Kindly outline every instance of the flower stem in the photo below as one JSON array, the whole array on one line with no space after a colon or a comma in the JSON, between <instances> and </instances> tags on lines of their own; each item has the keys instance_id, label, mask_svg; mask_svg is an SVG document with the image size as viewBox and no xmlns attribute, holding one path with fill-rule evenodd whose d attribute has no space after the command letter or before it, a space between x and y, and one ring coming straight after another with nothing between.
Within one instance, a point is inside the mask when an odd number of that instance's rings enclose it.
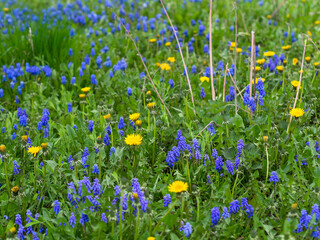
<instances>
[{"instance_id":1,"label":"flower stem","mask_svg":"<svg viewBox=\"0 0 320 240\"><path fill-rule=\"evenodd\" d=\"M234 185L232 189L232 199L233 197L235 188L237 183L239 172L238 170L237 173L236 178L234 184Z\"/></svg>"},{"instance_id":2,"label":"flower stem","mask_svg":"<svg viewBox=\"0 0 320 240\"><path fill-rule=\"evenodd\" d=\"M135 154L133 154L133 161L132 168L135 169Z\"/></svg>"},{"instance_id":3,"label":"flower stem","mask_svg":"<svg viewBox=\"0 0 320 240\"><path fill-rule=\"evenodd\" d=\"M101 169L101 149L99 149L99 178L101 182L101 174L102 176Z\"/></svg>"},{"instance_id":4,"label":"flower stem","mask_svg":"<svg viewBox=\"0 0 320 240\"><path fill-rule=\"evenodd\" d=\"M313 82L316 76L316 73L314 73L311 83L312 85L313 83Z\"/></svg>"},{"instance_id":5,"label":"flower stem","mask_svg":"<svg viewBox=\"0 0 320 240\"><path fill-rule=\"evenodd\" d=\"M192 193L191 188L192 184L191 186L192 183L191 182L190 172L189 167L188 156L187 159L187 170L189 182L190 193Z\"/></svg>"},{"instance_id":6,"label":"flower stem","mask_svg":"<svg viewBox=\"0 0 320 240\"><path fill-rule=\"evenodd\" d=\"M160 225L161 223L164 219L165 218L166 218L175 206L178 200L178 198L172 205L165 215L160 219L158 223L153 230L151 235L155 235L154 234Z\"/></svg>"},{"instance_id":7,"label":"flower stem","mask_svg":"<svg viewBox=\"0 0 320 240\"><path fill-rule=\"evenodd\" d=\"M156 131L157 133L156 124L156 119L154 116L154 138L153 147L153 151L152 166L153 166L155 162L155 152L156 138Z\"/></svg>"},{"instance_id":8,"label":"flower stem","mask_svg":"<svg viewBox=\"0 0 320 240\"><path fill-rule=\"evenodd\" d=\"M181 215L180 216L182 221L183 217L183 213L184 203L184 198L182 194L181 195L180 199L181 203L181 209L180 207L181 211Z\"/></svg>"},{"instance_id":9,"label":"flower stem","mask_svg":"<svg viewBox=\"0 0 320 240\"><path fill-rule=\"evenodd\" d=\"M285 79L285 71L283 71L283 78L282 87L282 91L284 91Z\"/></svg>"},{"instance_id":10,"label":"flower stem","mask_svg":"<svg viewBox=\"0 0 320 240\"><path fill-rule=\"evenodd\" d=\"M82 117L84 121L84 104L83 102L82 109Z\"/></svg>"},{"instance_id":11,"label":"flower stem","mask_svg":"<svg viewBox=\"0 0 320 240\"><path fill-rule=\"evenodd\" d=\"M36 195L36 186L37 172L37 167L38 161L39 160L35 159L34 166L34 192Z\"/></svg>"},{"instance_id":12,"label":"flower stem","mask_svg":"<svg viewBox=\"0 0 320 240\"><path fill-rule=\"evenodd\" d=\"M75 165L76 175L76 179L78 179L78 173L77 162Z\"/></svg>"},{"instance_id":13,"label":"flower stem","mask_svg":"<svg viewBox=\"0 0 320 240\"><path fill-rule=\"evenodd\" d=\"M200 196L196 196L197 206L197 223L199 221L200 211L199 197Z\"/></svg>"},{"instance_id":14,"label":"flower stem","mask_svg":"<svg viewBox=\"0 0 320 240\"><path fill-rule=\"evenodd\" d=\"M31 107L32 111L31 115L33 116L34 108L33 109L34 103L33 94L32 96L32 106Z\"/></svg>"},{"instance_id":15,"label":"flower stem","mask_svg":"<svg viewBox=\"0 0 320 240\"><path fill-rule=\"evenodd\" d=\"M123 202L123 189L121 192L120 208L120 215L119 224L119 228L120 240L122 240L123 236L122 225L122 218L123 206L122 208Z\"/></svg>"},{"instance_id":16,"label":"flower stem","mask_svg":"<svg viewBox=\"0 0 320 240\"><path fill-rule=\"evenodd\" d=\"M111 138L112 146L114 146L113 137L113 132L111 124L110 123L111 134Z\"/></svg>"},{"instance_id":17,"label":"flower stem","mask_svg":"<svg viewBox=\"0 0 320 240\"><path fill-rule=\"evenodd\" d=\"M267 183L269 171L269 164L268 151L268 150L266 145L266 150L267 164L267 168L266 179L266 183Z\"/></svg>"},{"instance_id":18,"label":"flower stem","mask_svg":"<svg viewBox=\"0 0 320 240\"><path fill-rule=\"evenodd\" d=\"M139 213L139 208L137 208L137 212L136 223L135 235L134 239L137 240L139 235L139 215L140 211Z\"/></svg>"},{"instance_id":19,"label":"flower stem","mask_svg":"<svg viewBox=\"0 0 320 240\"><path fill-rule=\"evenodd\" d=\"M7 170L7 161L8 160L4 159L4 166L6 178L6 183L8 192L8 196L11 197L11 195L9 181Z\"/></svg>"},{"instance_id":20,"label":"flower stem","mask_svg":"<svg viewBox=\"0 0 320 240\"><path fill-rule=\"evenodd\" d=\"M226 123L226 132L227 138L229 138L228 125Z\"/></svg>"},{"instance_id":21,"label":"flower stem","mask_svg":"<svg viewBox=\"0 0 320 240\"><path fill-rule=\"evenodd\" d=\"M150 130L150 110L148 108L148 133Z\"/></svg>"}]
</instances>

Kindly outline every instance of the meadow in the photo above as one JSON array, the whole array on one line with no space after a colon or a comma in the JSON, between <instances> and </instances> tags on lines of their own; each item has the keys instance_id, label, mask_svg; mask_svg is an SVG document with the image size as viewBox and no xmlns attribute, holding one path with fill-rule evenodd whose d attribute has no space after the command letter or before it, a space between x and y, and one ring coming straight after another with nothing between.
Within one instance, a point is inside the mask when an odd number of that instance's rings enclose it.
<instances>
[{"instance_id":1,"label":"meadow","mask_svg":"<svg viewBox=\"0 0 320 240\"><path fill-rule=\"evenodd\" d=\"M320 109L320 3L316 0L213 0L159 0L51 0L0 0L0 165L0 239L124 239L128 240L193 239L315 239L320 237L319 219L320 155L319 113Z\"/></svg>"}]
</instances>

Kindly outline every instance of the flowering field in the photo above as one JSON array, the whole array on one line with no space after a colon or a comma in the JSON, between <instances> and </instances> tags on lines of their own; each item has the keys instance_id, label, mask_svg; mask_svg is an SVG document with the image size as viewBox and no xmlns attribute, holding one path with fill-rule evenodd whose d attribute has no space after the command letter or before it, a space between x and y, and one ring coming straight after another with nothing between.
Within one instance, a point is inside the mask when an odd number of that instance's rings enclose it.
<instances>
[{"instance_id":1,"label":"flowering field","mask_svg":"<svg viewBox=\"0 0 320 240\"><path fill-rule=\"evenodd\" d=\"M121 239L128 240L148 239L311 239L320 237L319 217L320 155L319 113L320 83L320 6L318 0L241 0L237 1L175 0L114 0L36 0L30 1L0 0L0 69L2 74L0 83L0 239Z\"/></svg>"}]
</instances>

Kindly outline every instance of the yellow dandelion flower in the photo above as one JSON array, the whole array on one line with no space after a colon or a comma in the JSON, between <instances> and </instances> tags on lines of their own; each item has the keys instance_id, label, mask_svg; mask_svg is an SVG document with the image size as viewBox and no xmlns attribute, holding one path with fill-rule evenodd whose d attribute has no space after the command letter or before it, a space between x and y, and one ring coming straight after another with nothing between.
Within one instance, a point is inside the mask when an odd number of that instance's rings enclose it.
<instances>
[{"instance_id":1,"label":"yellow dandelion flower","mask_svg":"<svg viewBox=\"0 0 320 240\"><path fill-rule=\"evenodd\" d=\"M235 48L235 42L229 42L230 49L231 48Z\"/></svg>"},{"instance_id":2,"label":"yellow dandelion flower","mask_svg":"<svg viewBox=\"0 0 320 240\"><path fill-rule=\"evenodd\" d=\"M234 49L234 47L230 47L230 51L233 51Z\"/></svg>"},{"instance_id":3,"label":"yellow dandelion flower","mask_svg":"<svg viewBox=\"0 0 320 240\"><path fill-rule=\"evenodd\" d=\"M271 19L271 15L267 15L267 18L270 19Z\"/></svg>"},{"instance_id":4,"label":"yellow dandelion flower","mask_svg":"<svg viewBox=\"0 0 320 240\"><path fill-rule=\"evenodd\" d=\"M287 46L282 46L282 49L286 51L290 50L291 49L291 45L285 45Z\"/></svg>"},{"instance_id":5,"label":"yellow dandelion flower","mask_svg":"<svg viewBox=\"0 0 320 240\"><path fill-rule=\"evenodd\" d=\"M3 8L4 13L5 12L9 12L9 8Z\"/></svg>"},{"instance_id":6,"label":"yellow dandelion flower","mask_svg":"<svg viewBox=\"0 0 320 240\"><path fill-rule=\"evenodd\" d=\"M133 192L133 194L132 194L134 198L134 199L138 199L139 198L137 193Z\"/></svg>"},{"instance_id":7,"label":"yellow dandelion flower","mask_svg":"<svg viewBox=\"0 0 320 240\"><path fill-rule=\"evenodd\" d=\"M284 71L284 66L280 65L282 66L278 66L275 68L281 72Z\"/></svg>"},{"instance_id":8,"label":"yellow dandelion flower","mask_svg":"<svg viewBox=\"0 0 320 240\"><path fill-rule=\"evenodd\" d=\"M301 70L299 70L298 72L300 75L301 71ZM303 74L303 69L302 72Z\"/></svg>"},{"instance_id":9,"label":"yellow dandelion flower","mask_svg":"<svg viewBox=\"0 0 320 240\"><path fill-rule=\"evenodd\" d=\"M167 42L166 41L165 46L170 46L171 44L171 42Z\"/></svg>"},{"instance_id":10,"label":"yellow dandelion flower","mask_svg":"<svg viewBox=\"0 0 320 240\"><path fill-rule=\"evenodd\" d=\"M287 64L287 60L284 60L283 63L285 66Z\"/></svg>"},{"instance_id":11,"label":"yellow dandelion flower","mask_svg":"<svg viewBox=\"0 0 320 240\"><path fill-rule=\"evenodd\" d=\"M151 91L150 90L145 93L149 96L151 95Z\"/></svg>"},{"instance_id":12,"label":"yellow dandelion flower","mask_svg":"<svg viewBox=\"0 0 320 240\"><path fill-rule=\"evenodd\" d=\"M255 80L255 84L257 84L259 80L260 79L263 81L261 82L265 82L265 78L261 78L260 76L260 78L256 78ZM252 84L254 84L254 80L252 80Z\"/></svg>"},{"instance_id":13,"label":"yellow dandelion flower","mask_svg":"<svg viewBox=\"0 0 320 240\"><path fill-rule=\"evenodd\" d=\"M31 147L28 149L28 153L30 153L34 155L35 158L36 156L40 151L42 148L39 146L35 146L37 147Z\"/></svg>"},{"instance_id":14,"label":"yellow dandelion flower","mask_svg":"<svg viewBox=\"0 0 320 240\"><path fill-rule=\"evenodd\" d=\"M295 80L293 81L291 81L291 83L293 87L298 88L299 84L299 81Z\"/></svg>"},{"instance_id":15,"label":"yellow dandelion flower","mask_svg":"<svg viewBox=\"0 0 320 240\"><path fill-rule=\"evenodd\" d=\"M133 121L139 120L137 119L140 117L140 113L135 113L133 114L132 114L128 117Z\"/></svg>"},{"instance_id":16,"label":"yellow dandelion flower","mask_svg":"<svg viewBox=\"0 0 320 240\"><path fill-rule=\"evenodd\" d=\"M82 99L84 99L86 95L84 94L79 94L79 97Z\"/></svg>"},{"instance_id":17,"label":"yellow dandelion flower","mask_svg":"<svg viewBox=\"0 0 320 240\"><path fill-rule=\"evenodd\" d=\"M101 135L97 136L97 139L98 141L101 140Z\"/></svg>"},{"instance_id":18,"label":"yellow dandelion flower","mask_svg":"<svg viewBox=\"0 0 320 240\"><path fill-rule=\"evenodd\" d=\"M174 182L168 186L169 192L171 192L178 193L183 192L188 190L188 183L187 183L180 181L176 181Z\"/></svg>"},{"instance_id":19,"label":"yellow dandelion flower","mask_svg":"<svg viewBox=\"0 0 320 240\"><path fill-rule=\"evenodd\" d=\"M23 135L22 137L21 135L21 140L23 141L27 141L28 137L27 135Z\"/></svg>"},{"instance_id":20,"label":"yellow dandelion flower","mask_svg":"<svg viewBox=\"0 0 320 240\"><path fill-rule=\"evenodd\" d=\"M111 118L111 114L107 114L103 116L105 120L109 120Z\"/></svg>"},{"instance_id":21,"label":"yellow dandelion flower","mask_svg":"<svg viewBox=\"0 0 320 240\"><path fill-rule=\"evenodd\" d=\"M314 22L316 23L314 24L319 25L320 24L320 20L318 20Z\"/></svg>"},{"instance_id":22,"label":"yellow dandelion flower","mask_svg":"<svg viewBox=\"0 0 320 240\"><path fill-rule=\"evenodd\" d=\"M16 233L16 229L13 225L12 229L11 227L10 230L9 230L11 234L15 234Z\"/></svg>"},{"instance_id":23,"label":"yellow dandelion flower","mask_svg":"<svg viewBox=\"0 0 320 240\"><path fill-rule=\"evenodd\" d=\"M141 126L142 122L141 120L136 120L135 123L137 126Z\"/></svg>"},{"instance_id":24,"label":"yellow dandelion flower","mask_svg":"<svg viewBox=\"0 0 320 240\"><path fill-rule=\"evenodd\" d=\"M314 65L316 67L320 65L320 63L319 62L315 62Z\"/></svg>"},{"instance_id":25,"label":"yellow dandelion flower","mask_svg":"<svg viewBox=\"0 0 320 240\"><path fill-rule=\"evenodd\" d=\"M200 77L200 81L202 82L206 81L209 82L209 78L205 76L201 76L203 77Z\"/></svg>"},{"instance_id":26,"label":"yellow dandelion flower","mask_svg":"<svg viewBox=\"0 0 320 240\"><path fill-rule=\"evenodd\" d=\"M152 43L156 42L156 39L149 39L149 42Z\"/></svg>"},{"instance_id":27,"label":"yellow dandelion flower","mask_svg":"<svg viewBox=\"0 0 320 240\"><path fill-rule=\"evenodd\" d=\"M88 93L89 92L91 88L89 87L84 87L86 88L82 88L81 91L85 93Z\"/></svg>"},{"instance_id":28,"label":"yellow dandelion flower","mask_svg":"<svg viewBox=\"0 0 320 240\"><path fill-rule=\"evenodd\" d=\"M261 70L261 67L257 66L256 65L255 70L256 72ZM251 68L254 70L254 67Z\"/></svg>"},{"instance_id":29,"label":"yellow dandelion flower","mask_svg":"<svg viewBox=\"0 0 320 240\"><path fill-rule=\"evenodd\" d=\"M156 238L151 236L146 239L148 240L156 240Z\"/></svg>"},{"instance_id":30,"label":"yellow dandelion flower","mask_svg":"<svg viewBox=\"0 0 320 240\"><path fill-rule=\"evenodd\" d=\"M42 143L41 146L42 149L46 149L47 147L47 143Z\"/></svg>"},{"instance_id":31,"label":"yellow dandelion flower","mask_svg":"<svg viewBox=\"0 0 320 240\"><path fill-rule=\"evenodd\" d=\"M150 102L152 103L148 103L147 106L149 109L154 108L155 104L155 102Z\"/></svg>"},{"instance_id":32,"label":"yellow dandelion flower","mask_svg":"<svg viewBox=\"0 0 320 240\"><path fill-rule=\"evenodd\" d=\"M19 191L19 187L17 186L13 186L15 187L11 188L11 190L13 193L17 193Z\"/></svg>"},{"instance_id":33,"label":"yellow dandelion flower","mask_svg":"<svg viewBox=\"0 0 320 240\"><path fill-rule=\"evenodd\" d=\"M203 65L206 65L207 63L208 62L204 60L203 63Z\"/></svg>"},{"instance_id":34,"label":"yellow dandelion flower","mask_svg":"<svg viewBox=\"0 0 320 240\"><path fill-rule=\"evenodd\" d=\"M303 116L304 112L305 113L303 109L299 108L295 108L291 110L290 113L291 116L299 118L299 117Z\"/></svg>"},{"instance_id":35,"label":"yellow dandelion flower","mask_svg":"<svg viewBox=\"0 0 320 240\"><path fill-rule=\"evenodd\" d=\"M262 65L265 61L265 59L259 59L255 62L257 62L257 64Z\"/></svg>"},{"instance_id":36,"label":"yellow dandelion flower","mask_svg":"<svg viewBox=\"0 0 320 240\"><path fill-rule=\"evenodd\" d=\"M166 63L162 63L160 66L161 69L164 70L168 71L172 68L171 67L170 65Z\"/></svg>"},{"instance_id":37,"label":"yellow dandelion flower","mask_svg":"<svg viewBox=\"0 0 320 240\"><path fill-rule=\"evenodd\" d=\"M292 208L294 211L297 207L297 203L293 203L291 207L292 207Z\"/></svg>"},{"instance_id":38,"label":"yellow dandelion flower","mask_svg":"<svg viewBox=\"0 0 320 240\"><path fill-rule=\"evenodd\" d=\"M142 139L143 139L140 134L132 134L128 135L125 139L125 142L127 145L134 146L140 145L142 143Z\"/></svg>"},{"instance_id":39,"label":"yellow dandelion flower","mask_svg":"<svg viewBox=\"0 0 320 240\"><path fill-rule=\"evenodd\" d=\"M242 52L242 48L237 48L237 51L236 49L237 53L241 53Z\"/></svg>"},{"instance_id":40,"label":"yellow dandelion flower","mask_svg":"<svg viewBox=\"0 0 320 240\"><path fill-rule=\"evenodd\" d=\"M275 52L271 51L268 51L264 53L264 56L267 57L271 57L275 55Z\"/></svg>"},{"instance_id":41,"label":"yellow dandelion flower","mask_svg":"<svg viewBox=\"0 0 320 240\"><path fill-rule=\"evenodd\" d=\"M312 33L309 31L307 31L307 34L310 36L308 37L312 37Z\"/></svg>"},{"instance_id":42,"label":"yellow dandelion flower","mask_svg":"<svg viewBox=\"0 0 320 240\"><path fill-rule=\"evenodd\" d=\"M0 152L5 152L6 148L5 145L0 145Z\"/></svg>"},{"instance_id":43,"label":"yellow dandelion flower","mask_svg":"<svg viewBox=\"0 0 320 240\"><path fill-rule=\"evenodd\" d=\"M263 136L263 141L267 142L268 140L268 136Z\"/></svg>"},{"instance_id":44,"label":"yellow dandelion flower","mask_svg":"<svg viewBox=\"0 0 320 240\"><path fill-rule=\"evenodd\" d=\"M310 56L306 57L305 56L305 60L308 62L310 62L311 58Z\"/></svg>"},{"instance_id":45,"label":"yellow dandelion flower","mask_svg":"<svg viewBox=\"0 0 320 240\"><path fill-rule=\"evenodd\" d=\"M170 57L166 60L172 63L175 62L175 57Z\"/></svg>"},{"instance_id":46,"label":"yellow dandelion flower","mask_svg":"<svg viewBox=\"0 0 320 240\"><path fill-rule=\"evenodd\" d=\"M161 63L157 62L156 65L158 67L162 66L161 65Z\"/></svg>"},{"instance_id":47,"label":"yellow dandelion flower","mask_svg":"<svg viewBox=\"0 0 320 240\"><path fill-rule=\"evenodd\" d=\"M297 58L293 58L293 65L295 66L299 61Z\"/></svg>"}]
</instances>

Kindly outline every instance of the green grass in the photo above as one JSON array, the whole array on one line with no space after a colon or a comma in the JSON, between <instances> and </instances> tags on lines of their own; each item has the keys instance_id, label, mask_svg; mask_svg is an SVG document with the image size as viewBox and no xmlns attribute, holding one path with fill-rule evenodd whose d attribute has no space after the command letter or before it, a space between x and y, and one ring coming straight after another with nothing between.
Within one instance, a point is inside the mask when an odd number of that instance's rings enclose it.
<instances>
[{"instance_id":1,"label":"green grass","mask_svg":"<svg viewBox=\"0 0 320 240\"><path fill-rule=\"evenodd\" d=\"M85 27L70 21L67 14L53 26L52 20L42 25L42 9L57 5L57 1L22 1L22 6L29 6L40 19L30 25L32 37L27 29L21 33L16 23L8 27L9 33L1 35L0 52L0 66L21 64L23 71L26 64L41 66L49 65L53 75L47 78L44 73L34 76L27 73L18 77L13 89L9 86L13 79L0 82L4 94L0 101L0 145L5 145L0 168L0 213L9 217L0 219L0 238L8 239L17 237L17 233L10 232L11 227L20 228L15 222L16 215L20 214L25 228L31 226L40 239L146 239L152 235L157 239L187 239L180 230L181 222L190 223L193 230L190 239L310 239L311 229L296 233L302 209L310 213L314 204L319 204L318 198L320 185L319 156L315 144L319 140L319 68L313 65L319 61L319 28L316 1L298 1L288 0L269 25L267 15L271 15L275 8L272 1L266 1L262 7L256 3L238 2L238 45L245 53L251 45L250 32L254 30L260 58L270 59L262 55L266 51L274 51L278 56L285 54L284 74L261 68L255 76L265 78L264 87L266 93L262 106L256 103L257 110L253 114L238 93L238 111L235 112L234 101L222 102L223 76L220 70L214 77L217 101L211 101L211 83L199 81L209 66L209 55L203 52L208 31L208 2L194 3L189 2L182 8L182 2L174 1L164 2L173 23L179 30L179 38L183 39L183 53L187 65L195 102L193 106L180 55L176 48L175 39L167 46L150 43L149 39L163 40L172 36L168 27L164 36L159 35L161 29L166 28L164 15L156 22L154 31L137 30L136 25L128 16L131 11L130 3L124 3L125 16L120 14L118 5L114 5L114 10L94 1L84 1L85 5L97 14L107 14L94 25L87 17ZM213 1L213 65L216 70L219 60L230 67L234 62L234 52L229 49L228 42L233 42L235 32L229 29L234 23L233 1ZM122 28L113 34L109 21L117 29L118 21L111 20L113 10L130 25L131 36L138 39L137 44L156 87L173 117L167 113L148 78L140 78L140 72L146 72L134 46ZM290 82L299 79L304 41L309 30L316 47L308 41L305 55L311 57L311 62L304 62L302 85L296 105L306 111L301 118L293 118L287 134L290 113L297 92ZM219 206L220 213L234 201L244 199L253 207L253 217L249 218L243 209L226 219L221 217L217 225L211 228L211 209ZM239 54L237 62L237 85L242 95L250 81L250 55ZM176 138L180 129L187 143L192 147L194 139L198 140L199 152L182 151L173 167L169 167L166 160L170 151L181 144ZM95 163L101 169L99 182L103 191L98 197L99 207L92 211L93 203L88 199L81 201L81 195L95 197L92 189L88 190L82 180L88 178L92 184L99 174L93 173ZM138 3L140 15L155 18L161 11L161 3L151 1L146 9L142 2ZM230 174L226 166L227 160L235 163L239 138L245 142L239 168ZM50 130L47 138L37 129L45 108L50 112L49 122ZM133 198L133 178L137 178L148 205L147 210L140 207L145 203ZM168 185L178 180L191 184L186 192L179 194L169 192ZM29 145L21 138L27 134L33 146L49 145L35 157L28 152ZM141 146L128 146L124 139L133 132L143 137ZM95 53L80 78L79 70L84 59L91 51L91 42L95 43ZM166 63L168 57L176 57L170 71L161 71L156 63ZM25 109L28 116L26 126L20 126L17 112L18 108ZM215 148L225 163L219 173L216 169L217 159L211 155ZM105 62L109 56L113 67L98 68L96 63L97 55ZM140 112L141 126L131 125L129 115ZM203 36L198 35L199 24L192 26L191 19L201 20L206 29ZM115 66L122 58L127 65L127 69L115 71ZM270 173L277 171L280 181L274 185L270 180ZM39 215L39 219L30 218L31 223L27 223L26 216L27 210ZM126 121L123 136L118 128L120 116ZM81 87L91 87L85 99L80 99ZM76 225L73 229L68 223L72 212L76 216ZM205 127L212 121L216 133L212 136ZM80 223L81 213L87 214L90 220L84 225ZM61 210L57 215L54 211L54 200L60 201ZM164 206L163 199L166 194L171 194L171 204ZM103 144L109 126L113 134L108 134L110 145ZM227 77L226 96L233 85L231 79ZM193 36L193 52L187 51L186 47ZM86 147L89 151L84 168L82 157ZM72 193L79 208L74 207L68 196ZM14 160L19 165L20 173L14 175ZM100 28L106 28L109 33L94 35ZM8 15L13 13L20 3L9 7ZM97 77L98 85L90 84L93 73ZM76 193L67 188L70 182L74 182ZM22 80L25 86L20 94L17 88ZM94 122L93 132L88 130L89 120ZM107 223L101 221L101 213L106 213ZM147 109L147 103L155 102L154 109ZM201 87L205 89L205 99L200 98ZM16 194L10 190L14 185L20 188ZM115 186L119 186L121 193L115 197ZM61 77L66 76L67 84L61 85ZM291 45L289 52L282 49L283 45ZM191 73L192 64L196 66L198 73ZM169 79L174 79L174 88L169 87ZM73 158L71 170L68 161L70 154ZM108 53L100 53L105 46L109 47ZM125 212L125 217L120 222L118 215ZM76 85L70 83L71 77L76 77ZM300 62L293 66L292 59L297 58ZM73 112L68 112L68 103L72 104ZM112 114L108 121L102 117L107 114ZM71 27L77 33L70 38ZM292 43L292 31L298 41ZM73 48L73 56L68 55L69 48ZM127 91L130 86L133 93L129 97ZM319 223L313 218L309 226ZM48 237L43 233L41 229L48 230ZM112 145L115 149L115 154L110 154ZM92 26L93 34L86 37ZM184 30L188 30L188 36L184 37ZM0 2L0 10L6 5ZM74 67L67 68L70 61ZM206 153L209 159L204 163ZM21 102L16 103L16 95Z\"/></svg>"}]
</instances>

